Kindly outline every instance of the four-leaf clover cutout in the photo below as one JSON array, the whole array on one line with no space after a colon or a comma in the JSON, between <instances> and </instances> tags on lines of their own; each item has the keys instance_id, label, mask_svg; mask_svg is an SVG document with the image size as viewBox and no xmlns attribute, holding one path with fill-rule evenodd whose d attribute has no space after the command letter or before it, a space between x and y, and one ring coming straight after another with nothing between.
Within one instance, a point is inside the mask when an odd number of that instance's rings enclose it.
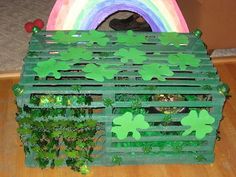
<instances>
[{"instance_id":1,"label":"four-leaf clover cutout","mask_svg":"<svg viewBox=\"0 0 236 177\"><path fill-rule=\"evenodd\" d=\"M81 70L87 73L86 75L85 73L86 78L88 78L93 79L97 81L102 82L103 82L105 77L107 79L111 79L120 71L113 69L109 69L108 67L110 66L107 64L102 64L99 66L98 66L94 64L88 64Z\"/></svg>"},{"instance_id":2,"label":"four-leaf clover cutout","mask_svg":"<svg viewBox=\"0 0 236 177\"><path fill-rule=\"evenodd\" d=\"M117 34L117 42L124 44L128 46L137 45L141 45L143 43L147 42L147 41L144 35L139 34L139 35L134 34L134 32L130 30L128 31L126 32L128 33L121 33Z\"/></svg>"},{"instance_id":3,"label":"four-leaf clover cutout","mask_svg":"<svg viewBox=\"0 0 236 177\"><path fill-rule=\"evenodd\" d=\"M207 110L201 110L198 116L198 112L196 110L192 110L188 115L181 120L181 124L184 126L190 126L190 128L184 131L182 135L182 136L186 136L190 134L194 131L195 131L195 135L197 139L203 139L208 133L212 132L213 128L212 127L213 122L214 124L215 118L210 115L209 114Z\"/></svg>"},{"instance_id":4,"label":"four-leaf clover cutout","mask_svg":"<svg viewBox=\"0 0 236 177\"><path fill-rule=\"evenodd\" d=\"M179 53L177 54L172 54L168 56L168 62L171 64L175 64L179 66L181 70L186 70L187 66L198 67L199 67L200 63L201 60L198 58L194 56L196 55L188 54Z\"/></svg>"},{"instance_id":5,"label":"four-leaf clover cutout","mask_svg":"<svg viewBox=\"0 0 236 177\"><path fill-rule=\"evenodd\" d=\"M139 73L145 81L150 80L153 78L156 78L161 81L165 81L166 80L164 76L172 76L175 74L170 70L169 66L165 65L161 65L156 63L152 64L143 65L143 66L139 72Z\"/></svg>"},{"instance_id":6,"label":"four-leaf clover cutout","mask_svg":"<svg viewBox=\"0 0 236 177\"><path fill-rule=\"evenodd\" d=\"M70 67L68 63L64 62L58 62L54 59L50 59L50 60L39 62L38 61L36 68L35 66L33 70L37 73L37 75L41 78L48 76L51 72L55 78L58 79L62 76L61 75L59 71L60 70L66 70L70 69Z\"/></svg>"},{"instance_id":7,"label":"four-leaf clover cutout","mask_svg":"<svg viewBox=\"0 0 236 177\"><path fill-rule=\"evenodd\" d=\"M166 46L167 45L173 45L178 48L179 46L180 48L181 44L188 44L189 42L189 40L187 36L182 34L179 34L175 32L172 32L168 33L161 33L159 37L158 37L159 39L161 44Z\"/></svg>"},{"instance_id":8,"label":"four-leaf clover cutout","mask_svg":"<svg viewBox=\"0 0 236 177\"><path fill-rule=\"evenodd\" d=\"M135 49L137 48L133 48L127 49L124 48L120 49L116 52L113 54L116 56L121 57L121 61L122 63L126 63L130 60L132 60L134 64L142 64L143 62L143 61L147 60L146 53L142 51Z\"/></svg>"},{"instance_id":9,"label":"four-leaf clover cutout","mask_svg":"<svg viewBox=\"0 0 236 177\"><path fill-rule=\"evenodd\" d=\"M141 114L139 114L134 117L132 113L131 112L127 112L121 116L117 117L113 120L113 124L114 124L111 130L112 132L116 134L117 138L121 140L126 138L127 137L129 132L133 133L132 134L132 136L135 140L139 140L141 138L141 134L139 133L138 129L147 129L151 126L145 121L145 117Z\"/></svg>"}]
</instances>

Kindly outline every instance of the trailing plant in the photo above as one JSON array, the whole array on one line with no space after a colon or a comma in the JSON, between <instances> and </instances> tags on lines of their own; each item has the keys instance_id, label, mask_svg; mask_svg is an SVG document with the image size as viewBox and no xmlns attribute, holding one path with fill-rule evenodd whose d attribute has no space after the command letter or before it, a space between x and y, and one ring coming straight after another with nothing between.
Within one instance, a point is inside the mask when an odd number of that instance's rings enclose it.
<instances>
[{"instance_id":1,"label":"trailing plant","mask_svg":"<svg viewBox=\"0 0 236 177\"><path fill-rule=\"evenodd\" d=\"M19 118L18 121L19 125L18 132L23 143L25 152L28 153L35 153L35 160L41 168L45 168L49 166L53 168L56 166L67 165L72 169L76 171L84 171L87 164L93 161L93 157L91 155L96 144L94 141L94 137L97 131L98 125L96 121L92 119L88 119L80 122L69 120L57 120L37 121L32 115L23 118Z\"/></svg>"}]
</instances>

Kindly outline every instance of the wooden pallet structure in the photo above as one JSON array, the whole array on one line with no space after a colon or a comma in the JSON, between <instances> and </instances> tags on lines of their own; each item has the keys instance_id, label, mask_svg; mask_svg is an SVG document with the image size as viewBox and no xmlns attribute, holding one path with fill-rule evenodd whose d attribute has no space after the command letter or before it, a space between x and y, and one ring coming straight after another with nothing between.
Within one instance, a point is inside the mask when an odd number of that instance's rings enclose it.
<instances>
[{"instance_id":1,"label":"wooden pallet structure","mask_svg":"<svg viewBox=\"0 0 236 177\"><path fill-rule=\"evenodd\" d=\"M86 164L95 165L177 163L211 163L214 159L214 150L219 124L222 118L222 110L225 99L225 95L221 92L222 85L215 69L206 51L204 44L197 33L182 34L176 33L134 32L65 31L42 31L33 35L29 45L29 50L25 59L19 84L14 88L17 98L17 104L19 111L17 118L19 125L18 131L26 151L26 165L31 166L60 166L66 164L74 169L81 169Z\"/></svg>"}]
</instances>

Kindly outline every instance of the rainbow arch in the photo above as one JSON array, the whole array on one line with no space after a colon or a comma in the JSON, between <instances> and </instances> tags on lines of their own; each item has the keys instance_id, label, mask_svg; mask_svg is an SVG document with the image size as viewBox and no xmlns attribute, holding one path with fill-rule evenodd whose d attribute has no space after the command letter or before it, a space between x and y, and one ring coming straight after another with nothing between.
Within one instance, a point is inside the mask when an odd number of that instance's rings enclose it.
<instances>
[{"instance_id":1,"label":"rainbow arch","mask_svg":"<svg viewBox=\"0 0 236 177\"><path fill-rule=\"evenodd\" d=\"M118 11L125 10L135 12L139 14L144 17L146 21L151 25L152 31L157 32L189 32L187 25L183 16L177 4L176 0L57 0L52 10L48 20L47 26L47 30L90 30L95 29L110 15Z\"/></svg>"}]
</instances>

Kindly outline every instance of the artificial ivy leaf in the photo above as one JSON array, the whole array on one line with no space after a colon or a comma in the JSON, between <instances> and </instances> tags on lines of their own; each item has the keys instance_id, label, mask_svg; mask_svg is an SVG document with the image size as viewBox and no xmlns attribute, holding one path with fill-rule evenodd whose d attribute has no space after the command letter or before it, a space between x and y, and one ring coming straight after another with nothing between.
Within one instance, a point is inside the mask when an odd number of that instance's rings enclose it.
<instances>
[{"instance_id":1,"label":"artificial ivy leaf","mask_svg":"<svg viewBox=\"0 0 236 177\"><path fill-rule=\"evenodd\" d=\"M70 151L65 151L65 154L70 158L74 158L78 157L79 153L78 155L78 151L72 150Z\"/></svg>"},{"instance_id":2,"label":"artificial ivy leaf","mask_svg":"<svg viewBox=\"0 0 236 177\"><path fill-rule=\"evenodd\" d=\"M180 54L172 54L168 56L168 62L171 64L175 64L179 66L181 70L186 70L187 66L198 67L199 67L201 60L198 58L194 56L196 55L188 54L178 53Z\"/></svg>"},{"instance_id":3,"label":"artificial ivy leaf","mask_svg":"<svg viewBox=\"0 0 236 177\"><path fill-rule=\"evenodd\" d=\"M54 59L50 59L50 60L39 62L38 61L36 68L35 66L33 70L37 73L37 75L41 78L48 76L51 72L55 78L58 79L62 76L61 75L60 72L57 71L62 70L66 70L70 69L70 65L69 67L68 63L64 62L58 62Z\"/></svg>"},{"instance_id":4,"label":"artificial ivy leaf","mask_svg":"<svg viewBox=\"0 0 236 177\"><path fill-rule=\"evenodd\" d=\"M74 60L79 61L80 59L83 60L91 60L93 58L93 54L92 52L85 49L85 48L72 47L70 48L66 51L60 53L60 58L58 59L63 60Z\"/></svg>"},{"instance_id":5,"label":"artificial ivy leaf","mask_svg":"<svg viewBox=\"0 0 236 177\"><path fill-rule=\"evenodd\" d=\"M64 161L64 159L56 159L55 161L54 159L55 166L58 167L63 165Z\"/></svg>"},{"instance_id":6,"label":"artificial ivy leaf","mask_svg":"<svg viewBox=\"0 0 236 177\"><path fill-rule=\"evenodd\" d=\"M60 135L63 133L60 131L56 131L56 130L52 132L52 136L53 138L57 138L61 136Z\"/></svg>"},{"instance_id":7,"label":"artificial ivy leaf","mask_svg":"<svg viewBox=\"0 0 236 177\"><path fill-rule=\"evenodd\" d=\"M103 99L103 104L107 107L112 107L112 104L115 102L110 98L107 98Z\"/></svg>"},{"instance_id":8,"label":"artificial ivy leaf","mask_svg":"<svg viewBox=\"0 0 236 177\"><path fill-rule=\"evenodd\" d=\"M104 78L108 79L112 79L119 71L114 69L110 69L106 68L110 65L104 64L100 64L102 65L98 66L94 64L88 64L81 70L85 72L86 72L85 76L88 78L93 79L97 81L102 82L104 81Z\"/></svg>"},{"instance_id":9,"label":"artificial ivy leaf","mask_svg":"<svg viewBox=\"0 0 236 177\"><path fill-rule=\"evenodd\" d=\"M137 45L143 45L141 44L147 42L147 41L144 35L140 34L134 34L134 32L130 30L128 30L127 33L118 33L117 36L117 42L124 44L128 46Z\"/></svg>"},{"instance_id":10,"label":"artificial ivy leaf","mask_svg":"<svg viewBox=\"0 0 236 177\"><path fill-rule=\"evenodd\" d=\"M146 53L142 51L138 50L135 48L131 48L127 50L128 49L123 48L121 49L120 49L116 52L113 54L116 56L121 57L121 61L122 63L126 63L130 60L132 60L134 64L142 64L143 62L143 61L147 60Z\"/></svg>"},{"instance_id":11,"label":"artificial ivy leaf","mask_svg":"<svg viewBox=\"0 0 236 177\"><path fill-rule=\"evenodd\" d=\"M30 135L32 132L32 130L28 128L25 127L21 127L17 129L17 132L21 135Z\"/></svg>"},{"instance_id":12,"label":"artificial ivy leaf","mask_svg":"<svg viewBox=\"0 0 236 177\"><path fill-rule=\"evenodd\" d=\"M79 41L79 38L77 36L73 36L76 34L76 31L71 31L68 33L61 31L57 31L52 37L53 40L59 43L66 44L75 43Z\"/></svg>"},{"instance_id":13,"label":"artificial ivy leaf","mask_svg":"<svg viewBox=\"0 0 236 177\"><path fill-rule=\"evenodd\" d=\"M87 121L86 119L86 125L87 123L88 127L92 128L96 127L97 123L97 121L92 119L88 119Z\"/></svg>"},{"instance_id":14,"label":"artificial ivy leaf","mask_svg":"<svg viewBox=\"0 0 236 177\"><path fill-rule=\"evenodd\" d=\"M88 166L86 165L84 165L80 167L80 173L84 175L86 175L90 173L90 170Z\"/></svg>"},{"instance_id":15,"label":"artificial ivy leaf","mask_svg":"<svg viewBox=\"0 0 236 177\"><path fill-rule=\"evenodd\" d=\"M64 138L76 138L77 136L77 132L69 131L64 131L63 134Z\"/></svg>"},{"instance_id":16,"label":"artificial ivy leaf","mask_svg":"<svg viewBox=\"0 0 236 177\"><path fill-rule=\"evenodd\" d=\"M182 135L182 136L186 136L190 134L191 132L195 131L196 133L196 138L199 139L203 139L206 135L208 133L212 132L213 129L211 125L212 124L214 123L215 119L214 117L210 116L207 110L201 110L198 117L198 113L196 110L192 110L188 115L181 120L181 124L184 126L190 126L190 128L184 131Z\"/></svg>"},{"instance_id":17,"label":"artificial ivy leaf","mask_svg":"<svg viewBox=\"0 0 236 177\"><path fill-rule=\"evenodd\" d=\"M24 92L24 86L18 85L20 84L15 84L12 88L14 94L17 98L17 96L21 96Z\"/></svg>"},{"instance_id":18,"label":"artificial ivy leaf","mask_svg":"<svg viewBox=\"0 0 236 177\"><path fill-rule=\"evenodd\" d=\"M178 48L179 46L180 48L181 44L185 44L185 45L189 43L189 40L187 36L183 34L179 34L174 32L169 32L171 33L161 33L159 37L158 37L160 41L161 44L166 46L167 45L173 45Z\"/></svg>"},{"instance_id":19,"label":"artificial ivy leaf","mask_svg":"<svg viewBox=\"0 0 236 177\"><path fill-rule=\"evenodd\" d=\"M139 69L139 74L142 76L143 80L151 80L151 79L156 77L157 79L161 81L165 81L166 79L162 76L172 76L175 74L170 70L169 66L165 65L161 65L156 63L151 64L143 65L142 69L140 71Z\"/></svg>"},{"instance_id":20,"label":"artificial ivy leaf","mask_svg":"<svg viewBox=\"0 0 236 177\"><path fill-rule=\"evenodd\" d=\"M87 45L90 46L91 46L96 43L101 46L106 46L107 44L110 40L111 39L107 38L105 33L103 32L99 32L95 30L91 30L91 31L84 33L81 34L80 41L88 41Z\"/></svg>"},{"instance_id":21,"label":"artificial ivy leaf","mask_svg":"<svg viewBox=\"0 0 236 177\"><path fill-rule=\"evenodd\" d=\"M114 155L112 158L112 163L117 164L115 165L120 165L122 161L122 157L118 155Z\"/></svg>"},{"instance_id":22,"label":"artificial ivy leaf","mask_svg":"<svg viewBox=\"0 0 236 177\"><path fill-rule=\"evenodd\" d=\"M115 118L113 121L114 126L112 127L111 131L117 135L117 138L121 140L126 138L127 137L129 132L130 132L134 133L131 135L137 140L139 140L141 138L141 134L139 133L137 129L145 129L149 128L149 126L148 122L145 121L145 117L141 114L139 114L134 117L133 118L133 114L131 112L127 112L121 116Z\"/></svg>"}]
</instances>

